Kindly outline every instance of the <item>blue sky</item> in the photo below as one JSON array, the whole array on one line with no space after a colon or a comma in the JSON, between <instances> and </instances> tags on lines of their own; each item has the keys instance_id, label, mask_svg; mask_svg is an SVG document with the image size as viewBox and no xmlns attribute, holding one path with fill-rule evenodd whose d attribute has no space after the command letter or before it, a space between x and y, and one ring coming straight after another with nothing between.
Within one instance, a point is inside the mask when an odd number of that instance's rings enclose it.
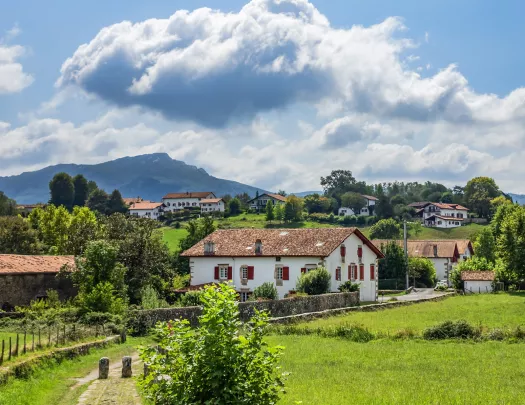
<instances>
[{"instance_id":1,"label":"blue sky","mask_svg":"<svg viewBox=\"0 0 525 405\"><path fill-rule=\"evenodd\" d=\"M525 192L521 180L521 147L525 140L524 76L525 64L520 41L525 36L524 3L517 1L419 1L265 0L241 1L233 0L72 2L71 1L11 1L0 13L0 72L6 72L0 80L0 152L0 175L17 173L61 162L93 163L127 155L163 151L175 158L206 168L210 173L267 188L317 189L319 176L337 168L349 169L366 181L415 180L430 179L460 185L474 175L491 175L508 191ZM165 34L168 18L181 9L189 10L172 28L176 41ZM121 32L117 24L125 20L132 23ZM200 7L213 8L217 13L200 13ZM104 30L111 32L110 39L103 39ZM271 23L284 15L280 26ZM139 25L149 19L143 32Z\"/></svg>"}]
</instances>

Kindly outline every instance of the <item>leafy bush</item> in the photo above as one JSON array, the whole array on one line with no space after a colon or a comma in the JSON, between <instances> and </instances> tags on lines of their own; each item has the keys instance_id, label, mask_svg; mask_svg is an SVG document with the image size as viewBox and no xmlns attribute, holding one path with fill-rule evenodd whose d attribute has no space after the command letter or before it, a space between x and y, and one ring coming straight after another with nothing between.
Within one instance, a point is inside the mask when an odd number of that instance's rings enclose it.
<instances>
[{"instance_id":1,"label":"leafy bush","mask_svg":"<svg viewBox=\"0 0 525 405\"><path fill-rule=\"evenodd\" d=\"M390 218L388 219L383 219L379 221L370 228L370 239L398 239L401 235L401 227L394 219Z\"/></svg>"},{"instance_id":2,"label":"leafy bush","mask_svg":"<svg viewBox=\"0 0 525 405\"><path fill-rule=\"evenodd\" d=\"M144 362L149 364L149 374L145 376L141 384L149 400L153 403L162 405L175 404L244 404L265 405L276 404L284 391L284 373L280 372L278 363L282 350L281 346L269 348L263 340L269 316L265 313L257 312L250 322L244 325L240 322L237 301L237 294L233 287L226 284L206 286L202 294L203 312L199 319L199 328L192 329L187 320L178 320L168 323L162 323L157 326L156 331L160 339L158 349L151 347L141 350L141 356ZM239 335L240 327L244 327L243 336Z\"/></svg>"},{"instance_id":3,"label":"leafy bush","mask_svg":"<svg viewBox=\"0 0 525 405\"><path fill-rule=\"evenodd\" d=\"M201 302L202 290L199 290L195 291L189 291L182 295L179 302L181 306L185 307L196 306L200 306Z\"/></svg>"},{"instance_id":4,"label":"leafy bush","mask_svg":"<svg viewBox=\"0 0 525 405\"><path fill-rule=\"evenodd\" d=\"M339 337L354 342L364 343L369 342L375 338L374 334L369 331L361 325L344 324L340 325L325 327L312 328L305 326L290 325L276 326L272 327L271 332L278 335L316 335L321 337L330 338Z\"/></svg>"},{"instance_id":5,"label":"leafy bush","mask_svg":"<svg viewBox=\"0 0 525 405\"><path fill-rule=\"evenodd\" d=\"M349 280L339 286L338 288L340 292L355 292L359 291L360 287L360 284L356 283L353 283L353 282Z\"/></svg>"},{"instance_id":6,"label":"leafy bush","mask_svg":"<svg viewBox=\"0 0 525 405\"><path fill-rule=\"evenodd\" d=\"M126 303L122 298L117 296L112 284L108 282L103 282L98 284L89 292L81 292L77 297L80 308L85 312L97 312L104 313L121 314L125 312L127 307Z\"/></svg>"},{"instance_id":7,"label":"leafy bush","mask_svg":"<svg viewBox=\"0 0 525 405\"><path fill-rule=\"evenodd\" d=\"M447 286L443 285L439 285L435 287L435 290L438 291L445 291L447 290Z\"/></svg>"},{"instance_id":8,"label":"leafy bush","mask_svg":"<svg viewBox=\"0 0 525 405\"><path fill-rule=\"evenodd\" d=\"M270 282L266 282L262 284L262 285L255 288L252 295L253 299L263 299L276 300L278 297L278 292L276 286L272 283Z\"/></svg>"},{"instance_id":9,"label":"leafy bush","mask_svg":"<svg viewBox=\"0 0 525 405\"><path fill-rule=\"evenodd\" d=\"M169 306L167 302L159 297L157 292L152 286L148 285L149 286L144 287L142 291L141 305L143 309L150 309L165 308Z\"/></svg>"},{"instance_id":10,"label":"leafy bush","mask_svg":"<svg viewBox=\"0 0 525 405\"><path fill-rule=\"evenodd\" d=\"M305 293L309 295L318 295L325 294L330 292L331 279L331 275L326 268L320 267L314 270L311 270L307 273L301 275L298 280L296 289L300 292Z\"/></svg>"},{"instance_id":11,"label":"leafy bush","mask_svg":"<svg viewBox=\"0 0 525 405\"><path fill-rule=\"evenodd\" d=\"M455 339L465 339L479 337L480 335L480 331L476 329L467 322L463 320L454 322L452 321L446 321L440 324L426 329L423 333L423 338L427 340Z\"/></svg>"}]
</instances>

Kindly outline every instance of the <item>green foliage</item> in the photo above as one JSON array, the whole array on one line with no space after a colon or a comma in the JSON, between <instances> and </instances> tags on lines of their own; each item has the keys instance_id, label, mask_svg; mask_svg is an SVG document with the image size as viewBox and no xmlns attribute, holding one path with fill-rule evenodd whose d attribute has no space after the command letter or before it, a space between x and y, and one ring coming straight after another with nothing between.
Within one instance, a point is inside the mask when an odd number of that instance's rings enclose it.
<instances>
[{"instance_id":1,"label":"green foliage","mask_svg":"<svg viewBox=\"0 0 525 405\"><path fill-rule=\"evenodd\" d=\"M494 265L488 261L485 257L474 256L464 261L458 263L456 267L459 271L489 271L493 270Z\"/></svg>"},{"instance_id":2,"label":"green foliage","mask_svg":"<svg viewBox=\"0 0 525 405\"><path fill-rule=\"evenodd\" d=\"M408 223L409 232L415 236L416 238L420 235L423 230L423 228L421 222L417 221L413 221L413 222Z\"/></svg>"},{"instance_id":3,"label":"green foliage","mask_svg":"<svg viewBox=\"0 0 525 405\"><path fill-rule=\"evenodd\" d=\"M108 198L106 210L106 214L109 215L116 213L127 213L128 209L127 205L123 202L122 196L119 190L114 190Z\"/></svg>"},{"instance_id":4,"label":"green foliage","mask_svg":"<svg viewBox=\"0 0 525 405\"><path fill-rule=\"evenodd\" d=\"M282 222L283 220L284 222L284 209L282 205L283 204L276 204L274 208L274 215L275 219Z\"/></svg>"},{"instance_id":5,"label":"green foliage","mask_svg":"<svg viewBox=\"0 0 525 405\"><path fill-rule=\"evenodd\" d=\"M170 305L164 300L159 298L157 291L151 286L148 285L143 288L142 292L141 303L141 307L144 309L149 309L166 308Z\"/></svg>"},{"instance_id":6,"label":"green foliage","mask_svg":"<svg viewBox=\"0 0 525 405\"><path fill-rule=\"evenodd\" d=\"M83 207L85 204L89 195L88 184L87 179L81 174L77 174L73 179L74 193L73 206Z\"/></svg>"},{"instance_id":7,"label":"green foliage","mask_svg":"<svg viewBox=\"0 0 525 405\"><path fill-rule=\"evenodd\" d=\"M274 210L274 206L272 200L269 200L265 207L266 217L266 221L271 221L275 219Z\"/></svg>"},{"instance_id":8,"label":"green foliage","mask_svg":"<svg viewBox=\"0 0 525 405\"><path fill-rule=\"evenodd\" d=\"M461 279L461 271L456 267L455 267L450 274L449 278L453 288L457 290L462 290L464 287L464 283Z\"/></svg>"},{"instance_id":9,"label":"green foliage","mask_svg":"<svg viewBox=\"0 0 525 405\"><path fill-rule=\"evenodd\" d=\"M491 213L491 200L499 196L501 193L493 178L486 177L477 177L470 180L467 184L464 190L464 196L467 206L475 212L481 217L489 217Z\"/></svg>"},{"instance_id":10,"label":"green foliage","mask_svg":"<svg viewBox=\"0 0 525 405\"><path fill-rule=\"evenodd\" d=\"M177 274L173 276L172 284L172 288L176 290L184 288L190 285L190 274L181 275Z\"/></svg>"},{"instance_id":11,"label":"green foliage","mask_svg":"<svg viewBox=\"0 0 525 405\"><path fill-rule=\"evenodd\" d=\"M320 267L315 269L301 275L298 279L296 289L300 292L305 293L309 295L316 295L325 294L330 292L331 280L331 274L325 267Z\"/></svg>"},{"instance_id":12,"label":"green foliage","mask_svg":"<svg viewBox=\"0 0 525 405\"><path fill-rule=\"evenodd\" d=\"M489 263L494 263L496 259L496 245L493 233L491 227L485 227L479 232L475 241L473 245L474 251L477 257L485 258Z\"/></svg>"},{"instance_id":13,"label":"green foliage","mask_svg":"<svg viewBox=\"0 0 525 405\"><path fill-rule=\"evenodd\" d=\"M91 241L97 239L101 231L95 215L93 211L86 207L80 207L76 206L73 210L67 234L68 234L67 248L66 250L68 254L79 255L84 251L86 245Z\"/></svg>"},{"instance_id":14,"label":"green foliage","mask_svg":"<svg viewBox=\"0 0 525 405\"><path fill-rule=\"evenodd\" d=\"M325 338L341 338L351 342L364 343L372 341L376 337L370 331L359 325L348 324L338 325L321 328L311 328L293 324L291 325L277 325L271 328L272 334L284 336L289 335L303 336L314 335Z\"/></svg>"},{"instance_id":15,"label":"green foliage","mask_svg":"<svg viewBox=\"0 0 525 405\"><path fill-rule=\"evenodd\" d=\"M20 217L12 216L6 216L4 217L0 217L0 254L40 254L40 245L37 232L29 226L31 224Z\"/></svg>"},{"instance_id":16,"label":"green foliage","mask_svg":"<svg viewBox=\"0 0 525 405\"><path fill-rule=\"evenodd\" d=\"M408 260L409 273L410 277L416 280L416 283L424 284L425 286L430 288L434 286L437 280L436 271L434 266L432 262L426 258L412 257Z\"/></svg>"},{"instance_id":17,"label":"green foliage","mask_svg":"<svg viewBox=\"0 0 525 405\"><path fill-rule=\"evenodd\" d=\"M88 291L81 291L78 296L77 299L79 306L85 313L98 312L102 313L123 314L126 309L126 305L123 299L117 295L117 292L110 282L102 282L97 284L93 288Z\"/></svg>"},{"instance_id":18,"label":"green foliage","mask_svg":"<svg viewBox=\"0 0 525 405\"><path fill-rule=\"evenodd\" d=\"M357 182L351 171L345 170L333 170L330 175L326 177L322 177L320 182L322 186L326 196L330 197L335 196L340 196L348 191L359 191L355 189L355 187Z\"/></svg>"},{"instance_id":19,"label":"green foliage","mask_svg":"<svg viewBox=\"0 0 525 405\"><path fill-rule=\"evenodd\" d=\"M183 307L188 307L199 306L202 304L201 300L202 294L203 296L202 290L197 290L195 291L189 291L182 295L179 301L179 304Z\"/></svg>"},{"instance_id":20,"label":"green foliage","mask_svg":"<svg viewBox=\"0 0 525 405\"><path fill-rule=\"evenodd\" d=\"M397 239L401 237L401 228L399 224L395 220L390 218L391 219L383 219L379 221L370 228L370 239Z\"/></svg>"},{"instance_id":21,"label":"green foliage","mask_svg":"<svg viewBox=\"0 0 525 405\"><path fill-rule=\"evenodd\" d=\"M455 322L451 321L446 321L440 324L426 329L423 333L423 338L426 340L459 339L468 339L478 337L480 336L480 331L476 329L467 322L463 320L460 320Z\"/></svg>"},{"instance_id":22,"label":"green foliage","mask_svg":"<svg viewBox=\"0 0 525 405\"><path fill-rule=\"evenodd\" d=\"M274 300L278 299L278 292L276 286L271 282L266 282L261 285L257 287L253 290L252 298L256 300L259 299L263 299Z\"/></svg>"},{"instance_id":23,"label":"green foliage","mask_svg":"<svg viewBox=\"0 0 525 405\"><path fill-rule=\"evenodd\" d=\"M74 200L75 194L73 180L69 174L62 172L57 174L56 174L50 182L49 185L51 197L49 202L54 205L58 207L63 206L69 210L72 208Z\"/></svg>"},{"instance_id":24,"label":"green foliage","mask_svg":"<svg viewBox=\"0 0 525 405\"><path fill-rule=\"evenodd\" d=\"M239 199L237 198L233 198L229 201L228 206L228 211L231 216L235 216L240 214L241 212L241 203Z\"/></svg>"},{"instance_id":25,"label":"green foliage","mask_svg":"<svg viewBox=\"0 0 525 405\"><path fill-rule=\"evenodd\" d=\"M0 193L0 217L3 216L12 216L16 215L17 211L16 207L17 207L16 201L7 197L1 190Z\"/></svg>"},{"instance_id":26,"label":"green foliage","mask_svg":"<svg viewBox=\"0 0 525 405\"><path fill-rule=\"evenodd\" d=\"M306 209L309 214L316 213L324 213L332 211L332 203L330 199L322 196L316 193L309 195L304 198L304 204Z\"/></svg>"},{"instance_id":27,"label":"green foliage","mask_svg":"<svg viewBox=\"0 0 525 405\"><path fill-rule=\"evenodd\" d=\"M106 214L107 210L108 203L109 197L107 193L103 190L97 188L90 194L88 199L85 205L91 209L91 210L99 212L101 214Z\"/></svg>"},{"instance_id":28,"label":"green foliage","mask_svg":"<svg viewBox=\"0 0 525 405\"><path fill-rule=\"evenodd\" d=\"M496 256L501 262L507 274L514 274L513 278L517 279L521 279L525 278L525 207L515 205L511 206L503 205L498 208L493 226L494 232L497 236L496 243Z\"/></svg>"},{"instance_id":29,"label":"green foliage","mask_svg":"<svg viewBox=\"0 0 525 405\"><path fill-rule=\"evenodd\" d=\"M234 288L225 284L206 287L202 296L203 312L199 319L199 327L192 330L187 321L176 321L166 324L158 324L156 331L160 338L159 347L164 350L158 352L152 347L141 350L141 357L145 363L149 363L149 375L144 378L142 385L148 399L159 405L178 404L244 404L265 405L276 404L284 391L284 374L279 371L278 362L282 351L280 347L269 348L263 339L267 325L268 315L257 312L250 322L244 325L242 335L240 334L241 326Z\"/></svg>"},{"instance_id":30,"label":"green foliage","mask_svg":"<svg viewBox=\"0 0 525 405\"><path fill-rule=\"evenodd\" d=\"M302 217L304 206L302 199L293 195L287 197L286 202L284 208L284 221L295 222L300 221L303 219Z\"/></svg>"},{"instance_id":31,"label":"green foliage","mask_svg":"<svg viewBox=\"0 0 525 405\"><path fill-rule=\"evenodd\" d=\"M379 279L395 279L400 280L405 278L407 267L407 259L402 248L396 242L388 242L386 245L381 247L381 251L384 253L385 257L379 260L379 265L378 269Z\"/></svg>"},{"instance_id":32,"label":"green foliage","mask_svg":"<svg viewBox=\"0 0 525 405\"><path fill-rule=\"evenodd\" d=\"M339 286L338 289L341 292L358 292L360 289L360 284L358 283L353 283L352 281L348 280Z\"/></svg>"},{"instance_id":33,"label":"green foliage","mask_svg":"<svg viewBox=\"0 0 525 405\"><path fill-rule=\"evenodd\" d=\"M198 242L210 234L215 231L215 226L211 217L205 217L198 220L192 220L188 222L186 228L189 234L179 242L179 251L182 252L190 248ZM189 274L190 270L188 258L178 256L175 261L176 263L176 269L178 274Z\"/></svg>"},{"instance_id":34,"label":"green foliage","mask_svg":"<svg viewBox=\"0 0 525 405\"><path fill-rule=\"evenodd\" d=\"M341 207L350 207L357 216L361 211L361 209L367 205L366 199L356 192L345 192L341 197Z\"/></svg>"}]
</instances>

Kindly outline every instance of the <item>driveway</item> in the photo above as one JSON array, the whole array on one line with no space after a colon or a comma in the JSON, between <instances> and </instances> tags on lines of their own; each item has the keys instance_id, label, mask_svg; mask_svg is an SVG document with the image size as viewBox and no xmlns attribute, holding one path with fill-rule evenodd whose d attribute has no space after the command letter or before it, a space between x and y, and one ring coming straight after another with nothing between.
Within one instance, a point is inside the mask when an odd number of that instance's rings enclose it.
<instances>
[{"instance_id":1,"label":"driveway","mask_svg":"<svg viewBox=\"0 0 525 405\"><path fill-rule=\"evenodd\" d=\"M448 293L441 291L436 291L432 288L419 288L414 290L409 294L394 297L399 301L410 301L422 299L428 299L445 295ZM393 297L388 297L384 296L384 302L389 300ZM383 297L379 296L379 302L383 302Z\"/></svg>"}]
</instances>

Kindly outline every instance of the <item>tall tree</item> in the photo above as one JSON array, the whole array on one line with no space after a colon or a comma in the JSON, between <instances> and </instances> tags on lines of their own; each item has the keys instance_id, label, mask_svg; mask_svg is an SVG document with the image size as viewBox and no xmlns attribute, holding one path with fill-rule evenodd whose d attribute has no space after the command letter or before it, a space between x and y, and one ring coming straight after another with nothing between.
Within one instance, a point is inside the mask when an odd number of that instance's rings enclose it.
<instances>
[{"instance_id":1,"label":"tall tree","mask_svg":"<svg viewBox=\"0 0 525 405\"><path fill-rule=\"evenodd\" d=\"M492 199L498 197L501 193L493 178L486 177L477 177L470 180L465 187L464 196L467 206L474 211L481 217L489 218L491 212L491 207L490 203Z\"/></svg>"},{"instance_id":2,"label":"tall tree","mask_svg":"<svg viewBox=\"0 0 525 405\"><path fill-rule=\"evenodd\" d=\"M347 207L351 208L355 215L359 215L362 208L366 206L367 202L365 198L361 196L361 194L354 192L345 192L341 197L341 207Z\"/></svg>"},{"instance_id":3,"label":"tall tree","mask_svg":"<svg viewBox=\"0 0 525 405\"><path fill-rule=\"evenodd\" d=\"M355 191L356 181L351 171L345 170L333 170L329 176L325 177L321 177L321 186L322 186L326 196L339 198L343 194L348 191Z\"/></svg>"},{"instance_id":4,"label":"tall tree","mask_svg":"<svg viewBox=\"0 0 525 405\"><path fill-rule=\"evenodd\" d=\"M282 196L285 197L287 196L287 194L285 190L280 189L277 194Z\"/></svg>"},{"instance_id":5,"label":"tall tree","mask_svg":"<svg viewBox=\"0 0 525 405\"><path fill-rule=\"evenodd\" d=\"M108 204L108 198L109 198L107 194L104 190L100 189L95 189L90 195L86 204L91 210L99 212L101 214L105 214L107 210Z\"/></svg>"},{"instance_id":6,"label":"tall tree","mask_svg":"<svg viewBox=\"0 0 525 405\"><path fill-rule=\"evenodd\" d=\"M73 180L69 174L62 172L55 175L49 184L50 192L51 196L50 203L58 207L62 205L69 210L72 208L74 200L75 194Z\"/></svg>"},{"instance_id":7,"label":"tall tree","mask_svg":"<svg viewBox=\"0 0 525 405\"><path fill-rule=\"evenodd\" d=\"M82 207L84 206L88 198L89 193L88 186L88 182L82 174L77 174L73 179L74 191L74 195L73 206L77 206Z\"/></svg>"},{"instance_id":8,"label":"tall tree","mask_svg":"<svg viewBox=\"0 0 525 405\"><path fill-rule=\"evenodd\" d=\"M274 206L271 200L267 203L265 210L266 210L266 221L270 221L274 220L275 216L274 215Z\"/></svg>"},{"instance_id":9,"label":"tall tree","mask_svg":"<svg viewBox=\"0 0 525 405\"><path fill-rule=\"evenodd\" d=\"M100 228L95 215L88 207L79 207L74 207L68 231L67 253L77 256L83 253L87 244L96 239L100 233Z\"/></svg>"},{"instance_id":10,"label":"tall tree","mask_svg":"<svg viewBox=\"0 0 525 405\"><path fill-rule=\"evenodd\" d=\"M283 205L281 204L276 204L274 208L274 215L275 219L282 222L284 219L284 212Z\"/></svg>"},{"instance_id":11,"label":"tall tree","mask_svg":"<svg viewBox=\"0 0 525 405\"><path fill-rule=\"evenodd\" d=\"M370 239L396 239L400 238L401 234L401 228L399 224L395 220L390 218L391 219L383 219L379 221L370 228Z\"/></svg>"},{"instance_id":12,"label":"tall tree","mask_svg":"<svg viewBox=\"0 0 525 405\"><path fill-rule=\"evenodd\" d=\"M37 231L31 228L30 223L22 218L17 216L4 216L0 218L0 254L40 254L40 245Z\"/></svg>"},{"instance_id":13,"label":"tall tree","mask_svg":"<svg viewBox=\"0 0 525 405\"><path fill-rule=\"evenodd\" d=\"M287 197L285 206L284 211L284 219L287 221L301 221L304 207L304 204L302 199L294 195L292 195Z\"/></svg>"},{"instance_id":14,"label":"tall tree","mask_svg":"<svg viewBox=\"0 0 525 405\"><path fill-rule=\"evenodd\" d=\"M17 211L16 206L16 201L7 197L1 190L0 193L0 216L9 216L16 215Z\"/></svg>"},{"instance_id":15,"label":"tall tree","mask_svg":"<svg viewBox=\"0 0 525 405\"><path fill-rule=\"evenodd\" d=\"M97 189L98 189L98 186L96 182L92 180L91 179L88 183L88 198L90 194Z\"/></svg>"},{"instance_id":16,"label":"tall tree","mask_svg":"<svg viewBox=\"0 0 525 405\"><path fill-rule=\"evenodd\" d=\"M484 227L478 234L474 243L474 250L477 257L484 258L490 263L494 264L496 259L496 245L492 229L489 227Z\"/></svg>"},{"instance_id":17,"label":"tall tree","mask_svg":"<svg viewBox=\"0 0 525 405\"><path fill-rule=\"evenodd\" d=\"M316 193L309 195L304 198L304 203L305 207L309 214L316 213L326 213L332 211L332 200L326 197L320 195Z\"/></svg>"},{"instance_id":18,"label":"tall tree","mask_svg":"<svg viewBox=\"0 0 525 405\"><path fill-rule=\"evenodd\" d=\"M408 265L406 257L402 248L396 242L389 242L385 245L381 246L381 250L384 254L384 258L379 260L378 274L380 279L394 279L401 280L405 277Z\"/></svg>"},{"instance_id":19,"label":"tall tree","mask_svg":"<svg viewBox=\"0 0 525 405\"><path fill-rule=\"evenodd\" d=\"M234 198L230 200L228 204L228 210L230 215L235 216L240 214L241 210L241 203L238 198Z\"/></svg>"},{"instance_id":20,"label":"tall tree","mask_svg":"<svg viewBox=\"0 0 525 405\"><path fill-rule=\"evenodd\" d=\"M238 194L234 197L236 198L240 201L241 205L241 207L245 209L247 208L247 204L251 199L250 195L249 195L245 192L243 193Z\"/></svg>"},{"instance_id":21,"label":"tall tree","mask_svg":"<svg viewBox=\"0 0 525 405\"><path fill-rule=\"evenodd\" d=\"M124 202L121 195L120 191L115 189L111 194L107 202L107 207L106 211L107 215L110 215L114 213L126 213L128 210L128 208Z\"/></svg>"}]
</instances>

